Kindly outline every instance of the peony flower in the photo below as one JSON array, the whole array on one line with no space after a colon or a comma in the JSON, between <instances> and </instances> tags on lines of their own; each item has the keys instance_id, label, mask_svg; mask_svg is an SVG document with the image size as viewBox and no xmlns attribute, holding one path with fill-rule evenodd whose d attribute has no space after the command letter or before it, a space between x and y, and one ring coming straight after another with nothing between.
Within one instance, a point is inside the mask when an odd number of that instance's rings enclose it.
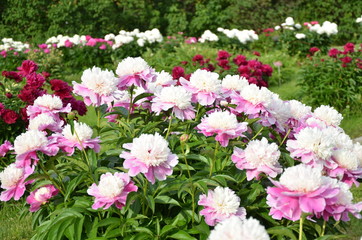
<instances>
[{"instance_id":1,"label":"peony flower","mask_svg":"<svg viewBox=\"0 0 362 240\"><path fill-rule=\"evenodd\" d=\"M275 143L268 144L267 139L263 137L261 140L256 140L250 141L245 149L243 150L239 148L235 147L233 155L231 157L232 161L235 163L237 168L242 170L246 169L247 178L248 182L254 178L258 180L260 179L259 173L264 173L269 176L274 178L283 171L278 161L280 154L278 147Z\"/></svg>"},{"instance_id":2,"label":"peony flower","mask_svg":"<svg viewBox=\"0 0 362 240\"><path fill-rule=\"evenodd\" d=\"M320 168L312 168L303 164L287 168L281 176L279 182L271 180L275 187L267 187L267 203L271 208L269 214L275 219L281 220L283 218L295 221L301 218L303 212L315 215L319 214L325 210L327 206L334 204L337 200L337 196L340 190L329 184L325 183L322 179L322 174Z\"/></svg>"},{"instance_id":3,"label":"peony flower","mask_svg":"<svg viewBox=\"0 0 362 240\"><path fill-rule=\"evenodd\" d=\"M234 90L236 93L240 93L240 92L245 86L249 85L249 84L248 80L244 77L240 77L239 75L226 75L222 81L222 89L221 91L224 97L229 97Z\"/></svg>"},{"instance_id":4,"label":"peony flower","mask_svg":"<svg viewBox=\"0 0 362 240\"><path fill-rule=\"evenodd\" d=\"M222 145L220 146L226 147L228 144L230 139L233 139L242 136L243 138L243 132L247 131L247 122L239 123L237 121L236 115L226 111L225 112L221 111L217 111L210 114L206 117L203 117L200 124L195 127L200 131L197 132L202 133L206 136L211 136L215 134L218 135L214 138Z\"/></svg>"},{"instance_id":5,"label":"peony flower","mask_svg":"<svg viewBox=\"0 0 362 240\"><path fill-rule=\"evenodd\" d=\"M32 158L34 160L33 165L36 165L39 159L38 159L36 151L40 151L50 156L55 156L59 149L55 146L51 146L51 143L46 136L46 133L38 130L28 130L27 132L20 134L22 135L17 136L14 142L14 148L16 156L16 167L28 167L32 165L31 162Z\"/></svg>"},{"instance_id":6,"label":"peony flower","mask_svg":"<svg viewBox=\"0 0 362 240\"><path fill-rule=\"evenodd\" d=\"M162 70L160 73L156 72L156 80L153 82L148 82L147 85L147 90L152 93L160 93L163 88L171 86L176 85L176 81L174 81L172 75Z\"/></svg>"},{"instance_id":7,"label":"peony flower","mask_svg":"<svg viewBox=\"0 0 362 240\"><path fill-rule=\"evenodd\" d=\"M59 190L57 189L52 185L46 185L42 187L41 187L30 193L30 194L26 199L26 201L29 205L30 203L30 212L35 212L39 210L41 206L42 205L47 203L49 199L53 197L58 194Z\"/></svg>"},{"instance_id":8,"label":"peony flower","mask_svg":"<svg viewBox=\"0 0 362 240\"><path fill-rule=\"evenodd\" d=\"M113 174L109 173L102 174L99 182L97 186L94 182L88 189L87 192L90 195L95 197L95 202L92 206L93 209L97 209L103 207L103 209L108 209L111 205L115 204L116 207L120 209L125 205L127 199L127 195L131 192L136 192L139 188L133 184L135 183L132 181L127 173L123 173L117 172Z\"/></svg>"},{"instance_id":9,"label":"peony flower","mask_svg":"<svg viewBox=\"0 0 362 240\"><path fill-rule=\"evenodd\" d=\"M3 157L7 154L7 152L14 149L13 146L10 141L7 140L6 139L2 145L0 145L0 156Z\"/></svg>"},{"instance_id":10,"label":"peony flower","mask_svg":"<svg viewBox=\"0 0 362 240\"><path fill-rule=\"evenodd\" d=\"M69 113L71 110L71 105L67 103L66 107L63 107L63 103L60 97L46 94L36 98L36 99L31 107L31 105L27 107L27 114L31 120L32 119L34 118L38 115L42 113L47 113L56 117L58 113Z\"/></svg>"},{"instance_id":11,"label":"peony flower","mask_svg":"<svg viewBox=\"0 0 362 240\"><path fill-rule=\"evenodd\" d=\"M347 184L328 177L322 177L322 181L323 181L327 184L329 184L334 187L339 189L339 192L336 198L337 198L335 203L327 206L323 212L317 214L317 218L318 217L322 216L325 221L328 221L331 216L337 221L350 221L349 215L350 213L360 220L362 216L361 216L360 212L362 211L362 202L354 204L352 202L353 198L353 194L350 190L350 186Z\"/></svg>"},{"instance_id":12,"label":"peony flower","mask_svg":"<svg viewBox=\"0 0 362 240\"><path fill-rule=\"evenodd\" d=\"M130 150L130 152L124 151L120 154L120 157L125 159L123 167L129 170L128 174L131 176L135 176L140 173L144 173L145 177L153 184L155 183L155 178L159 180L165 180L167 176L172 174L173 170L172 168L176 166L178 162L178 158L176 154L172 154L168 146L168 142L161 136L157 132L153 135L149 134L143 134L139 137L134 139L132 143L123 144L123 148Z\"/></svg>"},{"instance_id":13,"label":"peony flower","mask_svg":"<svg viewBox=\"0 0 362 240\"><path fill-rule=\"evenodd\" d=\"M154 82L156 77L152 68L150 68L146 61L140 57L132 58L134 57L127 57L121 61L118 65L116 71L116 73L119 77L118 89L123 90L127 87L134 85L146 89L146 82Z\"/></svg>"},{"instance_id":14,"label":"peony flower","mask_svg":"<svg viewBox=\"0 0 362 240\"><path fill-rule=\"evenodd\" d=\"M1 115L2 118L4 122L8 124L12 124L16 123L16 122L19 117L19 115L14 111L9 109L5 109Z\"/></svg>"},{"instance_id":15,"label":"peony flower","mask_svg":"<svg viewBox=\"0 0 362 240\"><path fill-rule=\"evenodd\" d=\"M213 104L220 96L219 96L221 89L221 82L218 78L219 76L217 73L209 72L205 70L198 69L190 76L190 81L186 81L185 79L180 78L180 83L189 91L193 94L192 99L193 102L197 102L204 106Z\"/></svg>"},{"instance_id":16,"label":"peony flower","mask_svg":"<svg viewBox=\"0 0 362 240\"><path fill-rule=\"evenodd\" d=\"M56 139L57 144L63 151L67 152L69 156L73 154L75 148L82 150L88 148L94 149L95 152L99 152L100 148L100 141L99 137L93 138L92 139L93 131L87 124L79 122L74 121L74 131L72 134L71 127L69 124L64 127L61 134L60 133L52 135L52 139Z\"/></svg>"},{"instance_id":17,"label":"peony flower","mask_svg":"<svg viewBox=\"0 0 362 240\"><path fill-rule=\"evenodd\" d=\"M78 94L84 98L84 101L87 106L91 105L95 106L99 106L103 104L109 104L113 99L113 94L117 89L118 79L114 75L112 71L104 70L103 72L99 67L94 67L91 69L86 69L83 73L81 78L82 82L79 84L73 81L74 93Z\"/></svg>"},{"instance_id":18,"label":"peony flower","mask_svg":"<svg viewBox=\"0 0 362 240\"><path fill-rule=\"evenodd\" d=\"M25 181L34 171L34 166L33 168L27 167L23 168L23 167L18 168L15 164L11 164L5 168L0 174L1 188L6 189L6 190L1 193L0 197L0 201L8 201L12 198L14 198L14 200L19 200L23 195L26 189L26 185L31 183L33 181Z\"/></svg>"},{"instance_id":19,"label":"peony flower","mask_svg":"<svg viewBox=\"0 0 362 240\"><path fill-rule=\"evenodd\" d=\"M237 216L232 216L229 218L224 220L216 225L209 235L208 240L266 240L270 240L269 236L264 226L261 225L259 221L253 218L252 217L244 220Z\"/></svg>"},{"instance_id":20,"label":"peony flower","mask_svg":"<svg viewBox=\"0 0 362 240\"><path fill-rule=\"evenodd\" d=\"M42 113L31 119L29 121L28 130L36 130L43 131L48 129L49 130L54 132L58 132L61 131L62 126L64 123L64 121L58 119L53 116L48 114L49 113Z\"/></svg>"},{"instance_id":21,"label":"peony flower","mask_svg":"<svg viewBox=\"0 0 362 240\"><path fill-rule=\"evenodd\" d=\"M313 113L313 116L321 120L328 126L338 127L343 119L343 116L336 110L332 107L324 105L321 105L321 106L315 109Z\"/></svg>"},{"instance_id":22,"label":"peony flower","mask_svg":"<svg viewBox=\"0 0 362 240\"><path fill-rule=\"evenodd\" d=\"M152 104L151 109L158 114L162 111L167 111L168 109L172 109L172 111L175 115L175 116L183 121L185 119L190 120L195 118L195 110L191 103L192 94L185 89L184 87L180 86L169 86L171 87L166 87L162 89L160 93L155 93L156 97L152 100Z\"/></svg>"},{"instance_id":23,"label":"peony flower","mask_svg":"<svg viewBox=\"0 0 362 240\"><path fill-rule=\"evenodd\" d=\"M324 166L328 168L335 168L336 164L331 159L336 142L339 132L334 128L330 127L322 130L317 128L306 127L298 133L294 135L295 140L288 140L286 144L291 156L295 158L300 158L300 161L308 165L315 166L319 165Z\"/></svg>"},{"instance_id":24,"label":"peony flower","mask_svg":"<svg viewBox=\"0 0 362 240\"><path fill-rule=\"evenodd\" d=\"M207 194L200 195L200 199L198 202L199 205L204 206L204 209L200 211L200 215L203 215L205 218L205 222L210 226L215 226L215 224L229 218L233 216L237 216L241 219L245 219L246 215L246 211L244 207L239 207L240 203L240 198L236 195L234 191L227 187L223 188L218 186L213 190L209 190Z\"/></svg>"}]
</instances>

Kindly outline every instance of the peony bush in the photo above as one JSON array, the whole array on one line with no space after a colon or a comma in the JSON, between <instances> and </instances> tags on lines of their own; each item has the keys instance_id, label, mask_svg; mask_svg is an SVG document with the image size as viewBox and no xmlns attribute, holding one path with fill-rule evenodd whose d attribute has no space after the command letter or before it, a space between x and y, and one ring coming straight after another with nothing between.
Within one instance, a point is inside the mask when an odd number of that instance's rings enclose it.
<instances>
[{"instance_id":1,"label":"peony bush","mask_svg":"<svg viewBox=\"0 0 362 240\"><path fill-rule=\"evenodd\" d=\"M323 105L314 109L295 100L284 101L266 88L250 83L238 75L222 77L217 73L201 69L191 73L189 80L182 77L177 81L167 72L157 72L140 57L128 57L120 62L115 71L93 67L84 71L79 82L73 82L71 93L83 98L88 110L84 117L56 94L41 93L26 109L29 125L13 140L4 142L0 147L2 156L6 156L12 161L0 173L1 189L0 201L18 200L25 197L33 218L35 233L32 239L211 239L326 239L341 236L336 225L342 221L348 221L350 216L361 218L362 202L355 203L350 188L358 184L362 176L362 147L350 139L339 126L342 116L334 108ZM233 84L224 84L231 79Z\"/></svg>"}]
</instances>

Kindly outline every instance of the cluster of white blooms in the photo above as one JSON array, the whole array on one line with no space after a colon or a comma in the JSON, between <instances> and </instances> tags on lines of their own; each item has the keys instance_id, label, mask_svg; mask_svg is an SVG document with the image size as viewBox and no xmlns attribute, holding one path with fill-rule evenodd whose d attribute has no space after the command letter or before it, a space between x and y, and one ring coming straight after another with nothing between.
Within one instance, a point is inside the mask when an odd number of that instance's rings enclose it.
<instances>
[{"instance_id":1,"label":"cluster of white blooms","mask_svg":"<svg viewBox=\"0 0 362 240\"><path fill-rule=\"evenodd\" d=\"M297 39L302 39L306 38L306 35L302 33L296 33L295 36Z\"/></svg>"},{"instance_id":2,"label":"cluster of white blooms","mask_svg":"<svg viewBox=\"0 0 362 240\"><path fill-rule=\"evenodd\" d=\"M60 34L61 35L50 37L52 38L47 39L46 44L57 44L57 47L65 47L67 41L75 45L85 45L87 41L86 42L86 37L85 35L81 35L81 36L76 34L72 37L68 36L64 36Z\"/></svg>"},{"instance_id":3,"label":"cluster of white blooms","mask_svg":"<svg viewBox=\"0 0 362 240\"><path fill-rule=\"evenodd\" d=\"M362 14L361 17L360 17L356 19L356 23L362 23Z\"/></svg>"},{"instance_id":4,"label":"cluster of white blooms","mask_svg":"<svg viewBox=\"0 0 362 240\"><path fill-rule=\"evenodd\" d=\"M11 38L4 38L1 40L3 44L0 44L0 51L4 50L6 51L11 49L18 52L22 51L29 48L30 47L29 44L20 42L21 41L15 41Z\"/></svg>"},{"instance_id":5,"label":"cluster of white blooms","mask_svg":"<svg viewBox=\"0 0 362 240\"><path fill-rule=\"evenodd\" d=\"M334 35L338 33L338 27L336 23L332 23L328 21L324 21L326 22L323 22L322 27L320 24L316 24L312 26L311 25L309 29L311 32L315 32L321 35L322 34L326 34L327 36Z\"/></svg>"},{"instance_id":6,"label":"cluster of white blooms","mask_svg":"<svg viewBox=\"0 0 362 240\"><path fill-rule=\"evenodd\" d=\"M281 24L275 27L275 30L280 30L281 28L291 30L301 29L302 28L301 24L297 23L295 23L294 19L291 17L287 17L284 23Z\"/></svg>"},{"instance_id":7,"label":"cluster of white blooms","mask_svg":"<svg viewBox=\"0 0 362 240\"><path fill-rule=\"evenodd\" d=\"M138 45L142 47L146 43L150 43L161 42L163 41L163 37L159 30L157 28L153 28L155 29L144 31L146 32L140 32L139 29L134 29L133 31L129 32L124 30L120 30L118 35L114 35L113 33L109 34L108 34L103 38L107 41L114 41L114 45L111 48L116 49L135 40L136 39Z\"/></svg>"},{"instance_id":8,"label":"cluster of white blooms","mask_svg":"<svg viewBox=\"0 0 362 240\"><path fill-rule=\"evenodd\" d=\"M207 41L218 41L219 39L217 35L213 33L209 30L206 30L201 36L199 39L199 42L203 43Z\"/></svg>"},{"instance_id":9,"label":"cluster of white blooms","mask_svg":"<svg viewBox=\"0 0 362 240\"><path fill-rule=\"evenodd\" d=\"M232 29L232 30L221 28L216 29L220 32L224 33L228 38L237 38L242 44L246 44L248 42L252 42L259 39L257 34L252 30L244 30Z\"/></svg>"}]
</instances>

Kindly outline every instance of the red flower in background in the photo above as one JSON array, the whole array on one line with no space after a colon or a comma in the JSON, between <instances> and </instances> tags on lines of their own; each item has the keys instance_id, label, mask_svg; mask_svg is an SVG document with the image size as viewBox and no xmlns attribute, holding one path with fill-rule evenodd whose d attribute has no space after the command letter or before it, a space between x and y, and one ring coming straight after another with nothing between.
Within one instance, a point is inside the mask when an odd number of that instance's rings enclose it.
<instances>
[{"instance_id":1,"label":"red flower in background","mask_svg":"<svg viewBox=\"0 0 362 240\"><path fill-rule=\"evenodd\" d=\"M239 66L242 65L247 65L248 61L247 61L245 56L241 55L237 55L233 60L234 63Z\"/></svg>"},{"instance_id":2,"label":"red flower in background","mask_svg":"<svg viewBox=\"0 0 362 240\"><path fill-rule=\"evenodd\" d=\"M30 60L27 60L23 61L21 66L19 68L18 66L19 74L24 77L25 77L29 74L33 73L38 70L38 65L32 61Z\"/></svg>"},{"instance_id":3,"label":"red flower in background","mask_svg":"<svg viewBox=\"0 0 362 240\"><path fill-rule=\"evenodd\" d=\"M337 58L337 57L340 52L338 49L334 48L333 48L329 50L328 55L333 58Z\"/></svg>"},{"instance_id":4,"label":"red flower in background","mask_svg":"<svg viewBox=\"0 0 362 240\"><path fill-rule=\"evenodd\" d=\"M181 77L185 77L185 71L183 67L177 66L173 68L172 71L172 76L174 80L178 80Z\"/></svg>"},{"instance_id":5,"label":"red flower in background","mask_svg":"<svg viewBox=\"0 0 362 240\"><path fill-rule=\"evenodd\" d=\"M253 55L261 57L259 56L261 56L260 52L256 51L253 51Z\"/></svg>"},{"instance_id":6,"label":"red flower in background","mask_svg":"<svg viewBox=\"0 0 362 240\"><path fill-rule=\"evenodd\" d=\"M313 57L315 53L319 51L320 51L320 49L316 47L311 47L313 48L310 48L309 52L310 52Z\"/></svg>"},{"instance_id":7,"label":"red flower in background","mask_svg":"<svg viewBox=\"0 0 362 240\"><path fill-rule=\"evenodd\" d=\"M351 62L353 59L351 57L347 56L340 59L343 63L345 63L346 64Z\"/></svg>"},{"instance_id":8,"label":"red flower in background","mask_svg":"<svg viewBox=\"0 0 362 240\"><path fill-rule=\"evenodd\" d=\"M344 45L344 51L345 49L344 54L350 53L353 53L354 51L355 46L354 44L349 42L350 43L348 43Z\"/></svg>"},{"instance_id":9,"label":"red flower in background","mask_svg":"<svg viewBox=\"0 0 362 240\"><path fill-rule=\"evenodd\" d=\"M16 72L12 71L3 71L2 73L2 77L3 76L6 78L15 80L15 82L20 82L22 81L22 77Z\"/></svg>"},{"instance_id":10,"label":"red flower in background","mask_svg":"<svg viewBox=\"0 0 362 240\"><path fill-rule=\"evenodd\" d=\"M219 51L218 52L218 57L215 59L218 60L227 59L232 55L226 51L222 50L221 50Z\"/></svg>"},{"instance_id":11,"label":"red flower in background","mask_svg":"<svg viewBox=\"0 0 362 240\"><path fill-rule=\"evenodd\" d=\"M12 124L16 122L19 117L19 115L14 111L9 109L5 109L2 115L2 119L3 119L5 123L10 124Z\"/></svg>"}]
</instances>

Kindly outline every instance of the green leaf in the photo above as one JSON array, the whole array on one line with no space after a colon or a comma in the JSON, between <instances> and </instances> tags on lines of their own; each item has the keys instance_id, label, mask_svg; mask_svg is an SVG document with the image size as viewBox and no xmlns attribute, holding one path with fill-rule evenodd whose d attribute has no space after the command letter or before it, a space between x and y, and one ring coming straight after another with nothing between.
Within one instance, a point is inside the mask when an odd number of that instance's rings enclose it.
<instances>
[{"instance_id":1,"label":"green leaf","mask_svg":"<svg viewBox=\"0 0 362 240\"><path fill-rule=\"evenodd\" d=\"M158 196L155 198L155 202L158 203L165 204L169 204L179 206L181 207L181 205L174 199L168 196L162 195L164 196Z\"/></svg>"},{"instance_id":2,"label":"green leaf","mask_svg":"<svg viewBox=\"0 0 362 240\"><path fill-rule=\"evenodd\" d=\"M163 227L160 232L160 236L161 236L176 228L176 227L171 225L167 225Z\"/></svg>"},{"instance_id":3,"label":"green leaf","mask_svg":"<svg viewBox=\"0 0 362 240\"><path fill-rule=\"evenodd\" d=\"M155 95L152 93L143 93L139 95L134 98L133 103L135 103L139 100L143 98L149 97Z\"/></svg>"},{"instance_id":4,"label":"green leaf","mask_svg":"<svg viewBox=\"0 0 362 240\"><path fill-rule=\"evenodd\" d=\"M153 197L151 196L153 195L147 195L146 197L148 204L148 205L151 209L154 214L155 211L155 201Z\"/></svg>"},{"instance_id":5,"label":"green leaf","mask_svg":"<svg viewBox=\"0 0 362 240\"><path fill-rule=\"evenodd\" d=\"M274 227L267 229L267 232L272 235L283 236L288 237L293 240L297 240L297 239L293 233L294 232L290 229L286 227L281 226L277 226L275 227Z\"/></svg>"},{"instance_id":6,"label":"green leaf","mask_svg":"<svg viewBox=\"0 0 362 240\"><path fill-rule=\"evenodd\" d=\"M169 238L183 240L197 240L197 239L188 234L186 231L181 230L177 232L178 233L173 234L170 236L169 237Z\"/></svg>"}]
</instances>

